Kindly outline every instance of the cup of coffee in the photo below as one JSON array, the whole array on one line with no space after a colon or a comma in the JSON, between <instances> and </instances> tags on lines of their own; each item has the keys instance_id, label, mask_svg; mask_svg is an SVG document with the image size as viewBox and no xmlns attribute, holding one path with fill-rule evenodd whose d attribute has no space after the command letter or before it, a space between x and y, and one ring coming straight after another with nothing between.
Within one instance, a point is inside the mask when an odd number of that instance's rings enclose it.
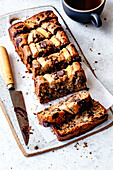
<instances>
[{"instance_id":1,"label":"cup of coffee","mask_svg":"<svg viewBox=\"0 0 113 170\"><path fill-rule=\"evenodd\" d=\"M91 22L94 26L99 27L102 25L102 22L100 18L100 15L104 7L106 0L62 0L62 2L63 8L66 14L72 19L78 22L85 23L89 23Z\"/></svg>"}]
</instances>

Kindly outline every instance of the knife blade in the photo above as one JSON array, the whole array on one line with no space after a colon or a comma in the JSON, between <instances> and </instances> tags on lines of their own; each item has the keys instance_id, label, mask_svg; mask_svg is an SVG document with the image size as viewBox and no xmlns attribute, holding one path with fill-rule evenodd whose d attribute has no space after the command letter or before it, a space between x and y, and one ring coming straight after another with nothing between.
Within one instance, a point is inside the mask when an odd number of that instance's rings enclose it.
<instances>
[{"instance_id":1,"label":"knife blade","mask_svg":"<svg viewBox=\"0 0 113 170\"><path fill-rule=\"evenodd\" d=\"M14 87L14 81L12 72L10 63L8 54L6 48L2 46L0 46L0 65L1 69L5 82L6 86L7 86L10 93L11 99L13 104L14 110L15 113L19 124L22 135L26 145L28 144L30 132L29 131L29 123L27 114L23 96L22 91L16 91Z\"/></svg>"}]
</instances>

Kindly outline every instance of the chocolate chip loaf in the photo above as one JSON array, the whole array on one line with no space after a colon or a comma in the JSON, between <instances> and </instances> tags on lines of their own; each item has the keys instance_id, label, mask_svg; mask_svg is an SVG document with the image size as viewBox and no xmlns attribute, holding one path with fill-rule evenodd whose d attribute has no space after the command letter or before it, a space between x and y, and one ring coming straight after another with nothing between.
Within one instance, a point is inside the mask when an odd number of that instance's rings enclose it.
<instances>
[{"instance_id":1,"label":"chocolate chip loaf","mask_svg":"<svg viewBox=\"0 0 113 170\"><path fill-rule=\"evenodd\" d=\"M42 111L37 113L38 121L39 119L39 124L40 124L46 127L56 125L54 124L59 124L64 121L67 120L68 120L77 114L77 113L87 109L92 105L92 100L89 93L87 92L81 92L83 91L79 92L56 104L51 106L52 107L47 108Z\"/></svg>"},{"instance_id":2,"label":"chocolate chip loaf","mask_svg":"<svg viewBox=\"0 0 113 170\"><path fill-rule=\"evenodd\" d=\"M75 115L75 117L70 120L66 121L63 123L59 125L56 125L53 127L52 128L58 139L60 141L66 140L71 138L82 134L92 129L93 128L106 120L108 116L107 110L98 102L97 101L93 101L93 102L92 106L88 109L84 111L79 113L80 114Z\"/></svg>"},{"instance_id":3,"label":"chocolate chip loaf","mask_svg":"<svg viewBox=\"0 0 113 170\"><path fill-rule=\"evenodd\" d=\"M41 57L47 56L50 54L57 52L67 45L69 44L69 40L65 32L60 24L56 15L51 11L45 11L40 13L39 13L32 17L28 19L23 22L19 22L15 24L14 24L8 29L11 41L12 41L15 47L16 52L18 53L21 58L21 59L26 66L30 73L32 70L32 63L35 58L36 60ZM34 62L33 65L34 67Z\"/></svg>"},{"instance_id":4,"label":"chocolate chip loaf","mask_svg":"<svg viewBox=\"0 0 113 170\"><path fill-rule=\"evenodd\" d=\"M42 103L47 103L47 102L66 95L72 92L75 92L84 89L86 89L86 77L84 72L80 64L81 63L75 62L71 65L70 65L65 69L63 69L59 71L54 72L50 74L46 74L43 76L38 76L34 79L35 91L36 94L41 104Z\"/></svg>"}]
</instances>

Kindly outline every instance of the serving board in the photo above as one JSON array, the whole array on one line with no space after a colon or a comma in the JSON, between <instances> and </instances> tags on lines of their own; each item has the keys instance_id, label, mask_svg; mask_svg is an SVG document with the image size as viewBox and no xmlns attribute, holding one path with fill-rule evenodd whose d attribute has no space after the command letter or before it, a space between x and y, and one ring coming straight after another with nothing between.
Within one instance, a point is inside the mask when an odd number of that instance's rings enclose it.
<instances>
[{"instance_id":1,"label":"serving board","mask_svg":"<svg viewBox=\"0 0 113 170\"><path fill-rule=\"evenodd\" d=\"M108 111L108 120L95 128L92 130L78 137L76 137L72 139L61 142L58 141L56 137L53 133L51 129L52 128L45 128L39 125L38 122L36 115L36 112L41 110L45 108L46 107L50 106L50 104L54 104L62 100L67 97L58 99L43 105L40 105L34 93L34 84L32 78L32 74L26 73L26 69L22 62L20 62L20 58L19 57L14 50L14 48L9 38L8 33L8 29L11 24L16 22L20 20L24 20L29 17L33 15L42 11L51 10L58 16L59 21L66 32L71 42L74 44L82 58L82 64L86 74L90 88L89 93L91 89L91 93L92 97L96 99L100 101L101 100L101 104L106 104L106 102L110 96L112 102L105 106L108 108L112 105L113 97L109 93L101 84L97 79L89 63L83 53L78 43L60 14L55 7L51 6L43 6L41 7L37 7L29 9L27 9L8 14L1 17L0 18L0 24L1 28L0 37L0 45L2 45L6 47L8 51L12 68L17 90L22 90L23 92L24 97L29 120L30 127L30 137L28 145L26 146L23 139L18 123L16 116L13 110L13 108L8 90L1 75L0 78L0 105L7 120L18 145L22 152L26 157L31 156L39 154L55 149L65 146L89 136L101 131L113 125L113 113L111 107ZM95 95L95 92L96 94L98 89L94 88L97 86L101 87L100 94L99 92L97 97L97 99ZM106 96L106 100L102 100L100 99L104 97L102 96L104 95ZM102 95L103 89L106 92ZM108 98L107 97L108 94Z\"/></svg>"}]
</instances>

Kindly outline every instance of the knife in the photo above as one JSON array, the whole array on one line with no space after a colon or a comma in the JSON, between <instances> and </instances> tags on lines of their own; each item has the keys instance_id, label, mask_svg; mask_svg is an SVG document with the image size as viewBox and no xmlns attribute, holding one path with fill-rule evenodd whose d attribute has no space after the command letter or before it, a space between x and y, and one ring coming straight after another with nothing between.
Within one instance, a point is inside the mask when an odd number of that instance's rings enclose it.
<instances>
[{"instance_id":1,"label":"knife","mask_svg":"<svg viewBox=\"0 0 113 170\"><path fill-rule=\"evenodd\" d=\"M12 72L10 63L8 54L6 48L2 46L0 46L0 65L1 69L5 82L6 86L7 86L10 93L11 99L13 104L14 110L15 113L20 127L22 135L26 145L28 144L30 132L29 131L29 123L27 114L25 105L23 96L22 91L16 91L14 87L14 81Z\"/></svg>"}]
</instances>

